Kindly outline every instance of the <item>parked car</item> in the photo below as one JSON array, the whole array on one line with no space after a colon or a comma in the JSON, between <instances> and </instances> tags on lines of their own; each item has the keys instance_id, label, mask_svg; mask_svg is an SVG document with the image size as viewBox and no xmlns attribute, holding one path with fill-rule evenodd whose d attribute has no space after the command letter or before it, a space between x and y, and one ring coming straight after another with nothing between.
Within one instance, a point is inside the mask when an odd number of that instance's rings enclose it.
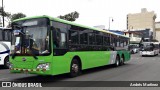
<instances>
[{"instance_id":1,"label":"parked car","mask_svg":"<svg viewBox=\"0 0 160 90\"><path fill-rule=\"evenodd\" d=\"M139 52L139 46L137 45L132 44L134 45L129 45L129 50L131 54L134 54Z\"/></svg>"}]
</instances>

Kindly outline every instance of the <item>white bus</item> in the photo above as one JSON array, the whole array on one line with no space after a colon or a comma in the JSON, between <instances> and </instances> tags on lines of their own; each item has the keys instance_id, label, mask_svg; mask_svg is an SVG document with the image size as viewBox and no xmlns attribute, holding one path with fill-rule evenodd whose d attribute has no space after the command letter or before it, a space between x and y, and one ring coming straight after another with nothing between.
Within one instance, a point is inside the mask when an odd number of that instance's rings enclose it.
<instances>
[{"instance_id":1,"label":"white bus","mask_svg":"<svg viewBox=\"0 0 160 90\"><path fill-rule=\"evenodd\" d=\"M160 50L160 43L158 42L143 42L143 43L140 50L140 55L143 56L154 56L159 54Z\"/></svg>"},{"instance_id":2,"label":"white bus","mask_svg":"<svg viewBox=\"0 0 160 90\"><path fill-rule=\"evenodd\" d=\"M9 66L9 55L11 43L11 34L12 30L8 28L0 28L0 65L4 65L5 68L8 68Z\"/></svg>"}]
</instances>

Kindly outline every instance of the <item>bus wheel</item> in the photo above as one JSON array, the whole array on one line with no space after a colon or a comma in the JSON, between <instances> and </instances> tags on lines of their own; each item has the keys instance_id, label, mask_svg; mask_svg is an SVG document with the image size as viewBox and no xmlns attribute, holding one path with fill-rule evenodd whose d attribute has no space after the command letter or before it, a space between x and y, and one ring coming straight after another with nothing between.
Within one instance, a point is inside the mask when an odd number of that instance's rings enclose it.
<instances>
[{"instance_id":1,"label":"bus wheel","mask_svg":"<svg viewBox=\"0 0 160 90\"><path fill-rule=\"evenodd\" d=\"M80 73L81 67L80 69L80 64L77 59L73 59L71 63L70 72L70 77L75 77L79 75Z\"/></svg>"},{"instance_id":2,"label":"bus wheel","mask_svg":"<svg viewBox=\"0 0 160 90\"><path fill-rule=\"evenodd\" d=\"M132 49L131 54L134 54L134 51Z\"/></svg>"},{"instance_id":3,"label":"bus wheel","mask_svg":"<svg viewBox=\"0 0 160 90\"><path fill-rule=\"evenodd\" d=\"M4 60L4 67L8 69L9 67L9 57L6 57Z\"/></svg>"},{"instance_id":4,"label":"bus wheel","mask_svg":"<svg viewBox=\"0 0 160 90\"><path fill-rule=\"evenodd\" d=\"M124 65L125 60L124 55L121 59L121 65Z\"/></svg>"},{"instance_id":5,"label":"bus wheel","mask_svg":"<svg viewBox=\"0 0 160 90\"><path fill-rule=\"evenodd\" d=\"M114 66L117 67L120 65L120 61L119 56L116 56L116 60Z\"/></svg>"}]
</instances>

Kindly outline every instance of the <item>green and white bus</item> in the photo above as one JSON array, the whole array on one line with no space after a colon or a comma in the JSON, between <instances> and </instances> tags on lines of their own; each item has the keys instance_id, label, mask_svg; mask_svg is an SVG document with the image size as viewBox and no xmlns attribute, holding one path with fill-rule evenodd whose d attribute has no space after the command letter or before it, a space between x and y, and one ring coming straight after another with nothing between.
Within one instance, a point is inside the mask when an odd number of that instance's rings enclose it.
<instances>
[{"instance_id":1,"label":"green and white bus","mask_svg":"<svg viewBox=\"0 0 160 90\"><path fill-rule=\"evenodd\" d=\"M45 15L41 16L30 17L18 19L12 22L12 29L14 30L12 36L10 63L10 71L13 73L24 73L43 75L56 75L60 74L69 73L73 77L78 75L83 70L96 67L113 64L116 66L122 65L126 61L130 60L130 53L127 47L129 44L129 38L122 35L117 34L104 30L99 29L78 24L57 18L53 18Z\"/></svg>"}]
</instances>

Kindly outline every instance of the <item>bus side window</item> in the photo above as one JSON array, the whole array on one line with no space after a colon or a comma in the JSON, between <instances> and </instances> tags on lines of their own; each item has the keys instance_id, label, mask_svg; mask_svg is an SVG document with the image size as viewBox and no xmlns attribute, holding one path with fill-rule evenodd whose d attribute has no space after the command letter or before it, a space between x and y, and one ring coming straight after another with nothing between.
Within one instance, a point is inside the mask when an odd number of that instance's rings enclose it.
<instances>
[{"instance_id":1,"label":"bus side window","mask_svg":"<svg viewBox=\"0 0 160 90\"><path fill-rule=\"evenodd\" d=\"M56 56L60 56L65 54L65 52L66 54L68 50L67 45L68 45L67 42L67 35L68 29L67 24L62 23L58 22L53 22L55 21L52 22L53 26L53 31L52 29L53 33L52 36L53 34L53 53L54 51L53 55Z\"/></svg>"},{"instance_id":2,"label":"bus side window","mask_svg":"<svg viewBox=\"0 0 160 90\"><path fill-rule=\"evenodd\" d=\"M69 44L79 44L79 32L75 30L69 30Z\"/></svg>"},{"instance_id":3,"label":"bus side window","mask_svg":"<svg viewBox=\"0 0 160 90\"><path fill-rule=\"evenodd\" d=\"M53 47L55 48L59 48L60 38L60 30L58 28L55 30L53 30Z\"/></svg>"},{"instance_id":4,"label":"bus side window","mask_svg":"<svg viewBox=\"0 0 160 90\"><path fill-rule=\"evenodd\" d=\"M66 41L67 41L66 38L66 33L61 33L60 36L61 34L60 43L60 48L66 48L66 44L67 46Z\"/></svg>"}]
</instances>

